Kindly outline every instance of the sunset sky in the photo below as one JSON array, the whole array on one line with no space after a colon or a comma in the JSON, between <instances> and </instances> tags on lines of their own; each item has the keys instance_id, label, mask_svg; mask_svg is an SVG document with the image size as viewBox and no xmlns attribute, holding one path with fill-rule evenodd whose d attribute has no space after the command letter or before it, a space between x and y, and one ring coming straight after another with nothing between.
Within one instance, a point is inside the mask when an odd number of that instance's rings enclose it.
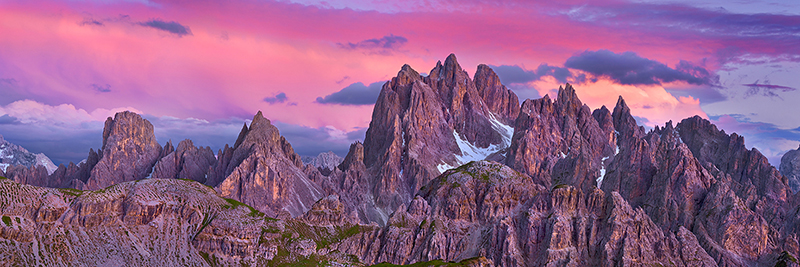
<instances>
[{"instance_id":1,"label":"sunset sky","mask_svg":"<svg viewBox=\"0 0 800 267\"><path fill-rule=\"evenodd\" d=\"M260 109L303 156L331 150L343 156L351 142L363 139L381 84L395 75L404 63L425 74L452 52L471 76L480 63L491 65L503 82L523 99L552 95L560 84L573 83L581 100L593 109L605 105L612 109L619 95L623 95L640 124L650 127L696 115L709 119L724 131L745 136L746 146L757 148L777 166L783 153L800 145L800 19L800 1L778 0L748 1L707 0L569 1L476 0L340 1L295 0L193 1L104 0L26 1L0 0L0 136L37 153L44 152L58 164L85 159L89 149L101 147L103 121L117 111L130 110L141 114L154 124L159 143L193 138L195 145L210 146L215 150L234 142L240 128Z\"/></svg>"}]
</instances>

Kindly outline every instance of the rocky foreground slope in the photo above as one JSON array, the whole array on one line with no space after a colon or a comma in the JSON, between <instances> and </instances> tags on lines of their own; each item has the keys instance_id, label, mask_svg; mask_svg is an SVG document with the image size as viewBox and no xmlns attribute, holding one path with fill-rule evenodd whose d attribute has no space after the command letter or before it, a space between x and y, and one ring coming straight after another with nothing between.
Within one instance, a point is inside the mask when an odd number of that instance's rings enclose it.
<instances>
[{"instance_id":1,"label":"rocky foreground slope","mask_svg":"<svg viewBox=\"0 0 800 267\"><path fill-rule=\"evenodd\" d=\"M107 122L103 149L91 152L85 164L62 166L50 176L26 168L4 174L10 179L0 181L3 222L0 227L0 265L109 265L284 266L307 265L366 266L379 263L432 265L449 263L473 266L795 266L800 228L800 197L791 190L789 181L755 149L747 150L743 137L719 130L707 120L697 116L648 131L637 125L626 102L621 97L613 109L602 107L593 111L581 102L571 84L559 89L557 96L525 101L520 105L488 66L480 65L473 79L466 75L453 54L424 76L407 65L381 90L364 143L353 143L347 156L333 169L304 164L275 126L259 112L249 126L245 124L234 144L214 153L185 139L174 148L171 142L162 147L153 144L152 126L136 114L122 113ZM101 183L112 185L98 190Z\"/></svg>"}]
</instances>

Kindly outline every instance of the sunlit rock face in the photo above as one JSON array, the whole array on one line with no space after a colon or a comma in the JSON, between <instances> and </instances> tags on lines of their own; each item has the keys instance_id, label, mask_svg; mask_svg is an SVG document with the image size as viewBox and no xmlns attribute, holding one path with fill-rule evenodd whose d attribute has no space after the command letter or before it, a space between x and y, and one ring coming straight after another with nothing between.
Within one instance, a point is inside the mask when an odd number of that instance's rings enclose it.
<instances>
[{"instance_id":1,"label":"sunlit rock face","mask_svg":"<svg viewBox=\"0 0 800 267\"><path fill-rule=\"evenodd\" d=\"M152 124L136 113L125 111L116 114L113 119L109 117L106 121L103 133L103 145L99 155L99 162L92 168L90 176L86 182L85 188L92 190L101 189L117 183L142 179L148 176L153 166L159 158L161 147L156 140Z\"/></svg>"},{"instance_id":2,"label":"sunlit rock face","mask_svg":"<svg viewBox=\"0 0 800 267\"><path fill-rule=\"evenodd\" d=\"M310 209L315 202L325 196L320 187L309 178L303 170L304 165L285 138L281 136L277 128L258 111L249 127L242 130L233 148L226 148L217 164L218 167L226 166L224 170L219 168L220 172L216 173L216 177L222 178L217 184L214 179L206 181L207 184L216 188L222 196L235 199L252 206L274 217L280 217L286 214L295 217L301 215Z\"/></svg>"}]
</instances>

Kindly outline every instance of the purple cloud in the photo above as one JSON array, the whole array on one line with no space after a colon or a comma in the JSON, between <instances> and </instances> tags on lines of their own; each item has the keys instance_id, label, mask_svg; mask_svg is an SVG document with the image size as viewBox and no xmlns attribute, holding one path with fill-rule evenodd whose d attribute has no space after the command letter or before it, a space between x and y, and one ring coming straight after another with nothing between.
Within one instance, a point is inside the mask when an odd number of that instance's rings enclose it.
<instances>
[{"instance_id":1,"label":"purple cloud","mask_svg":"<svg viewBox=\"0 0 800 267\"><path fill-rule=\"evenodd\" d=\"M288 98L284 92L281 92L276 95L272 97L267 97L263 99L263 101L269 103L270 105L278 103L285 103L288 99Z\"/></svg>"},{"instance_id":2,"label":"purple cloud","mask_svg":"<svg viewBox=\"0 0 800 267\"><path fill-rule=\"evenodd\" d=\"M182 37L186 35L192 35L191 30L186 26L182 25L178 22L172 21L167 22L159 19L153 19L148 21L138 23L139 25L156 29L168 32L177 35L178 37Z\"/></svg>"},{"instance_id":3,"label":"purple cloud","mask_svg":"<svg viewBox=\"0 0 800 267\"><path fill-rule=\"evenodd\" d=\"M354 83L338 91L324 97L318 97L315 102L322 104L354 105L371 105L375 103L385 81L381 81L373 83L367 86L360 82Z\"/></svg>"},{"instance_id":4,"label":"purple cloud","mask_svg":"<svg viewBox=\"0 0 800 267\"><path fill-rule=\"evenodd\" d=\"M356 43L351 43L349 42L345 44L339 43L338 44L340 47L348 50L365 50L370 51L373 53L388 55L391 54L391 51L399 49L403 45L408 42L408 39L402 36L398 36L391 34L380 38L376 38L360 41Z\"/></svg>"},{"instance_id":5,"label":"purple cloud","mask_svg":"<svg viewBox=\"0 0 800 267\"><path fill-rule=\"evenodd\" d=\"M740 57L747 55L766 55L787 60L800 60L800 44L800 15L768 14L763 13L753 14L743 14L731 13L724 9L707 9L678 4L625 3L608 5L587 5L563 13L573 20L604 26L619 30L624 30L664 37L668 40L687 43L705 39L703 49L716 50L715 54L720 63L733 62L748 63Z\"/></svg>"},{"instance_id":6,"label":"purple cloud","mask_svg":"<svg viewBox=\"0 0 800 267\"><path fill-rule=\"evenodd\" d=\"M596 76L608 78L617 83L625 85L659 85L672 82L680 81L696 85L709 85L716 86L719 82L719 77L711 74L708 70L685 61L681 61L676 68L671 68L664 64L657 61L641 57L632 52L624 52L618 54L608 50L599 50L597 51L585 51L568 59L564 65L569 68L581 70Z\"/></svg>"}]
</instances>

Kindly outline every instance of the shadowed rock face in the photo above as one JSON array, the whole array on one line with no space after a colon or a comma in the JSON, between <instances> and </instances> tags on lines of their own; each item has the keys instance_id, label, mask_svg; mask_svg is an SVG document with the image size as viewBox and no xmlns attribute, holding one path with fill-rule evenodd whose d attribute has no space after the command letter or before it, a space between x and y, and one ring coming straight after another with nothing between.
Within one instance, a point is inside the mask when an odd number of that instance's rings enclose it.
<instances>
[{"instance_id":1,"label":"shadowed rock face","mask_svg":"<svg viewBox=\"0 0 800 267\"><path fill-rule=\"evenodd\" d=\"M788 183L793 192L797 192L800 191L800 147L796 150L791 150L787 152L782 156L780 166L779 166L781 174L787 177Z\"/></svg>"},{"instance_id":2,"label":"shadowed rock face","mask_svg":"<svg viewBox=\"0 0 800 267\"><path fill-rule=\"evenodd\" d=\"M560 184L574 185L588 191L595 186L604 172L605 164L604 160L614 155L615 137L606 120L602 129L596 117L608 120L608 109L597 110L594 117L588 107L579 100L573 87L568 84L563 88L559 88L558 97L554 103L548 96L535 100L526 100L522 105L520 113L515 122L514 134L506 161L508 165L519 171L530 175L536 182L549 187Z\"/></svg>"},{"instance_id":3,"label":"shadowed rock face","mask_svg":"<svg viewBox=\"0 0 800 267\"><path fill-rule=\"evenodd\" d=\"M125 111L116 114L113 119L109 117L106 121L103 133L103 146L100 154L100 159L92 169L90 176L86 182L86 189L94 190L104 188L117 183L142 179L148 176L161 151L161 147L156 140L151 123L133 112Z\"/></svg>"},{"instance_id":4,"label":"shadowed rock face","mask_svg":"<svg viewBox=\"0 0 800 267\"><path fill-rule=\"evenodd\" d=\"M213 171L213 167L218 162L210 147L195 147L191 140L186 139L180 142L177 148L161 158L154 167L151 177L156 178L170 178L189 179L202 183L206 183L207 179L208 173ZM171 148L171 143L168 144L163 151Z\"/></svg>"}]
</instances>

